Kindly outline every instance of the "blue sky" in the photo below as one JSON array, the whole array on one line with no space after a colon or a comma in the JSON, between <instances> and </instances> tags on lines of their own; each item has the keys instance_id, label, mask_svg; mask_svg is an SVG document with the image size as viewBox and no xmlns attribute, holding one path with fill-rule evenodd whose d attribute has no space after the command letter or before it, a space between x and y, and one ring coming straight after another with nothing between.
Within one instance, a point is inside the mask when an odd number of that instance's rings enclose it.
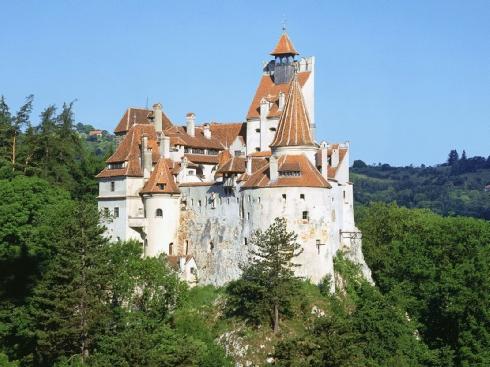
<instances>
[{"instance_id":1,"label":"blue sky","mask_svg":"<svg viewBox=\"0 0 490 367\"><path fill-rule=\"evenodd\" d=\"M490 0L452 1L235 1L12 1L3 3L0 16L0 91L15 110L29 93L35 95L34 122L44 106L75 100L76 120L112 131L127 106L145 106L148 97L150 105L159 100L174 123L182 123L186 112L195 111L198 121L243 121L256 88L264 61L280 36L282 20L286 17L289 34L299 52L305 56L316 55L316 108L317 138L333 142L349 140L353 146L351 159L362 159L369 163L385 162L396 165L417 164L433 164L443 161L450 149L466 150L468 154L488 156L490 152Z\"/></svg>"}]
</instances>

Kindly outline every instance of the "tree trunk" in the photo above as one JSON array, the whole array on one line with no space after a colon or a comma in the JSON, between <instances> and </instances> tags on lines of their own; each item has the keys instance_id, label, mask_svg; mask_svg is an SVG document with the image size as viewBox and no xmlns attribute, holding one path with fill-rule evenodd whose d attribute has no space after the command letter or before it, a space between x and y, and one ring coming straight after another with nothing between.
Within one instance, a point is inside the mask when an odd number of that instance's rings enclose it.
<instances>
[{"instance_id":1,"label":"tree trunk","mask_svg":"<svg viewBox=\"0 0 490 367\"><path fill-rule=\"evenodd\" d=\"M274 334L278 334L277 333L279 329L279 314L278 305L276 302L274 305L274 315L273 326L273 330Z\"/></svg>"}]
</instances>

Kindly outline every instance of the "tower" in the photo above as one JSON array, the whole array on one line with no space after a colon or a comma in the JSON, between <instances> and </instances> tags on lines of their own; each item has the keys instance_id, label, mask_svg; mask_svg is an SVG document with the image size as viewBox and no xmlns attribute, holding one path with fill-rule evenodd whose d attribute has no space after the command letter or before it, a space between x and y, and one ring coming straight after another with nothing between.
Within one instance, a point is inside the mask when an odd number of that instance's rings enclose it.
<instances>
[{"instance_id":1,"label":"tower","mask_svg":"<svg viewBox=\"0 0 490 367\"><path fill-rule=\"evenodd\" d=\"M295 56L299 54L295 49L285 30L284 30L275 48L270 54L275 57L274 64L274 69L273 80L276 85L289 83L294 73L295 69L294 62L295 64Z\"/></svg>"}]
</instances>

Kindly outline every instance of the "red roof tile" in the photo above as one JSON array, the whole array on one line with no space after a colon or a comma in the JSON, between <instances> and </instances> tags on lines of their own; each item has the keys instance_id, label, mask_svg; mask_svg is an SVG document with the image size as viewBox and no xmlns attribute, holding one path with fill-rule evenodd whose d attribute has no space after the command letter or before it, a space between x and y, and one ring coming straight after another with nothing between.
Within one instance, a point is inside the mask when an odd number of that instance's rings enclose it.
<instances>
[{"instance_id":1,"label":"red roof tile","mask_svg":"<svg viewBox=\"0 0 490 367\"><path fill-rule=\"evenodd\" d=\"M270 145L270 147L300 146L314 146L314 141L311 132L310 121L299 82L296 76L291 79L289 90L284 109L279 121L277 130L274 139Z\"/></svg>"},{"instance_id":2,"label":"red roof tile","mask_svg":"<svg viewBox=\"0 0 490 367\"><path fill-rule=\"evenodd\" d=\"M284 32L281 36L276 46L272 52L270 54L275 56L277 55L290 54L297 55L299 54L295 49L292 42L289 38L287 34L287 33Z\"/></svg>"},{"instance_id":3,"label":"red roof tile","mask_svg":"<svg viewBox=\"0 0 490 367\"><path fill-rule=\"evenodd\" d=\"M148 109L139 108L135 108L129 107L125 112L125 113L116 127L114 131L117 134L123 134L127 132L134 124L149 124L148 116L149 117L153 116L153 111ZM172 126L172 124L170 120L162 110L162 115L163 129L166 129Z\"/></svg>"},{"instance_id":4,"label":"red roof tile","mask_svg":"<svg viewBox=\"0 0 490 367\"><path fill-rule=\"evenodd\" d=\"M279 98L279 93L281 92L285 93L286 99L289 88L289 84L278 84L276 85L270 75L263 75L261 78L254 97L247 114L247 119L260 118L260 101L265 98L272 103L272 105L269 111L268 117L279 117L281 113L278 102ZM310 76L311 72L301 72L296 74L300 85L303 87Z\"/></svg>"},{"instance_id":5,"label":"red roof tile","mask_svg":"<svg viewBox=\"0 0 490 367\"><path fill-rule=\"evenodd\" d=\"M142 194L147 193L153 193L176 194L181 193L177 186L171 172L169 168L173 166L173 161L162 158L160 158L156 165L151 173L150 177L146 183L141 191Z\"/></svg>"},{"instance_id":6,"label":"red roof tile","mask_svg":"<svg viewBox=\"0 0 490 367\"><path fill-rule=\"evenodd\" d=\"M310 162L306 156L302 154L303 155L284 155L279 158L278 167L278 171L282 172L293 167L297 170L299 167L300 176L279 176L277 180L273 182L270 181L269 163L251 175L251 177L244 183L243 188L285 187L317 187L330 188L331 186L314 166Z\"/></svg>"}]
</instances>

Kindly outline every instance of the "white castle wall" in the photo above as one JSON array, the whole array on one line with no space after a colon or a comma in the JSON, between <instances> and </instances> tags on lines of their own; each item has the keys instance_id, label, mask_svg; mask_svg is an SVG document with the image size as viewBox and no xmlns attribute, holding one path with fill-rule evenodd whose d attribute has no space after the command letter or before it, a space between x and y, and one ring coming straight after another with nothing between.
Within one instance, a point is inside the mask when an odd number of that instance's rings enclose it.
<instances>
[{"instance_id":1,"label":"white castle wall","mask_svg":"<svg viewBox=\"0 0 490 367\"><path fill-rule=\"evenodd\" d=\"M189 252L195 257L199 272L200 282L220 285L238 277L240 273L239 264L247 261L251 237L257 229L265 230L276 217L286 217L289 230L298 233L298 242L303 246L304 252L294 261L303 266L297 267L297 274L309 279L313 282L319 282L324 276L333 272L333 258L340 245L341 212L344 204L337 196L343 191L320 188L295 187L283 188L266 188L242 190L235 195L224 195L222 184L213 186L181 187L182 195L186 198L187 208L181 217L186 217L186 224L181 229L184 233L183 240L188 242ZM302 218L303 210L309 212L307 221ZM332 200L332 195L336 195L336 199Z\"/></svg>"}]
</instances>

